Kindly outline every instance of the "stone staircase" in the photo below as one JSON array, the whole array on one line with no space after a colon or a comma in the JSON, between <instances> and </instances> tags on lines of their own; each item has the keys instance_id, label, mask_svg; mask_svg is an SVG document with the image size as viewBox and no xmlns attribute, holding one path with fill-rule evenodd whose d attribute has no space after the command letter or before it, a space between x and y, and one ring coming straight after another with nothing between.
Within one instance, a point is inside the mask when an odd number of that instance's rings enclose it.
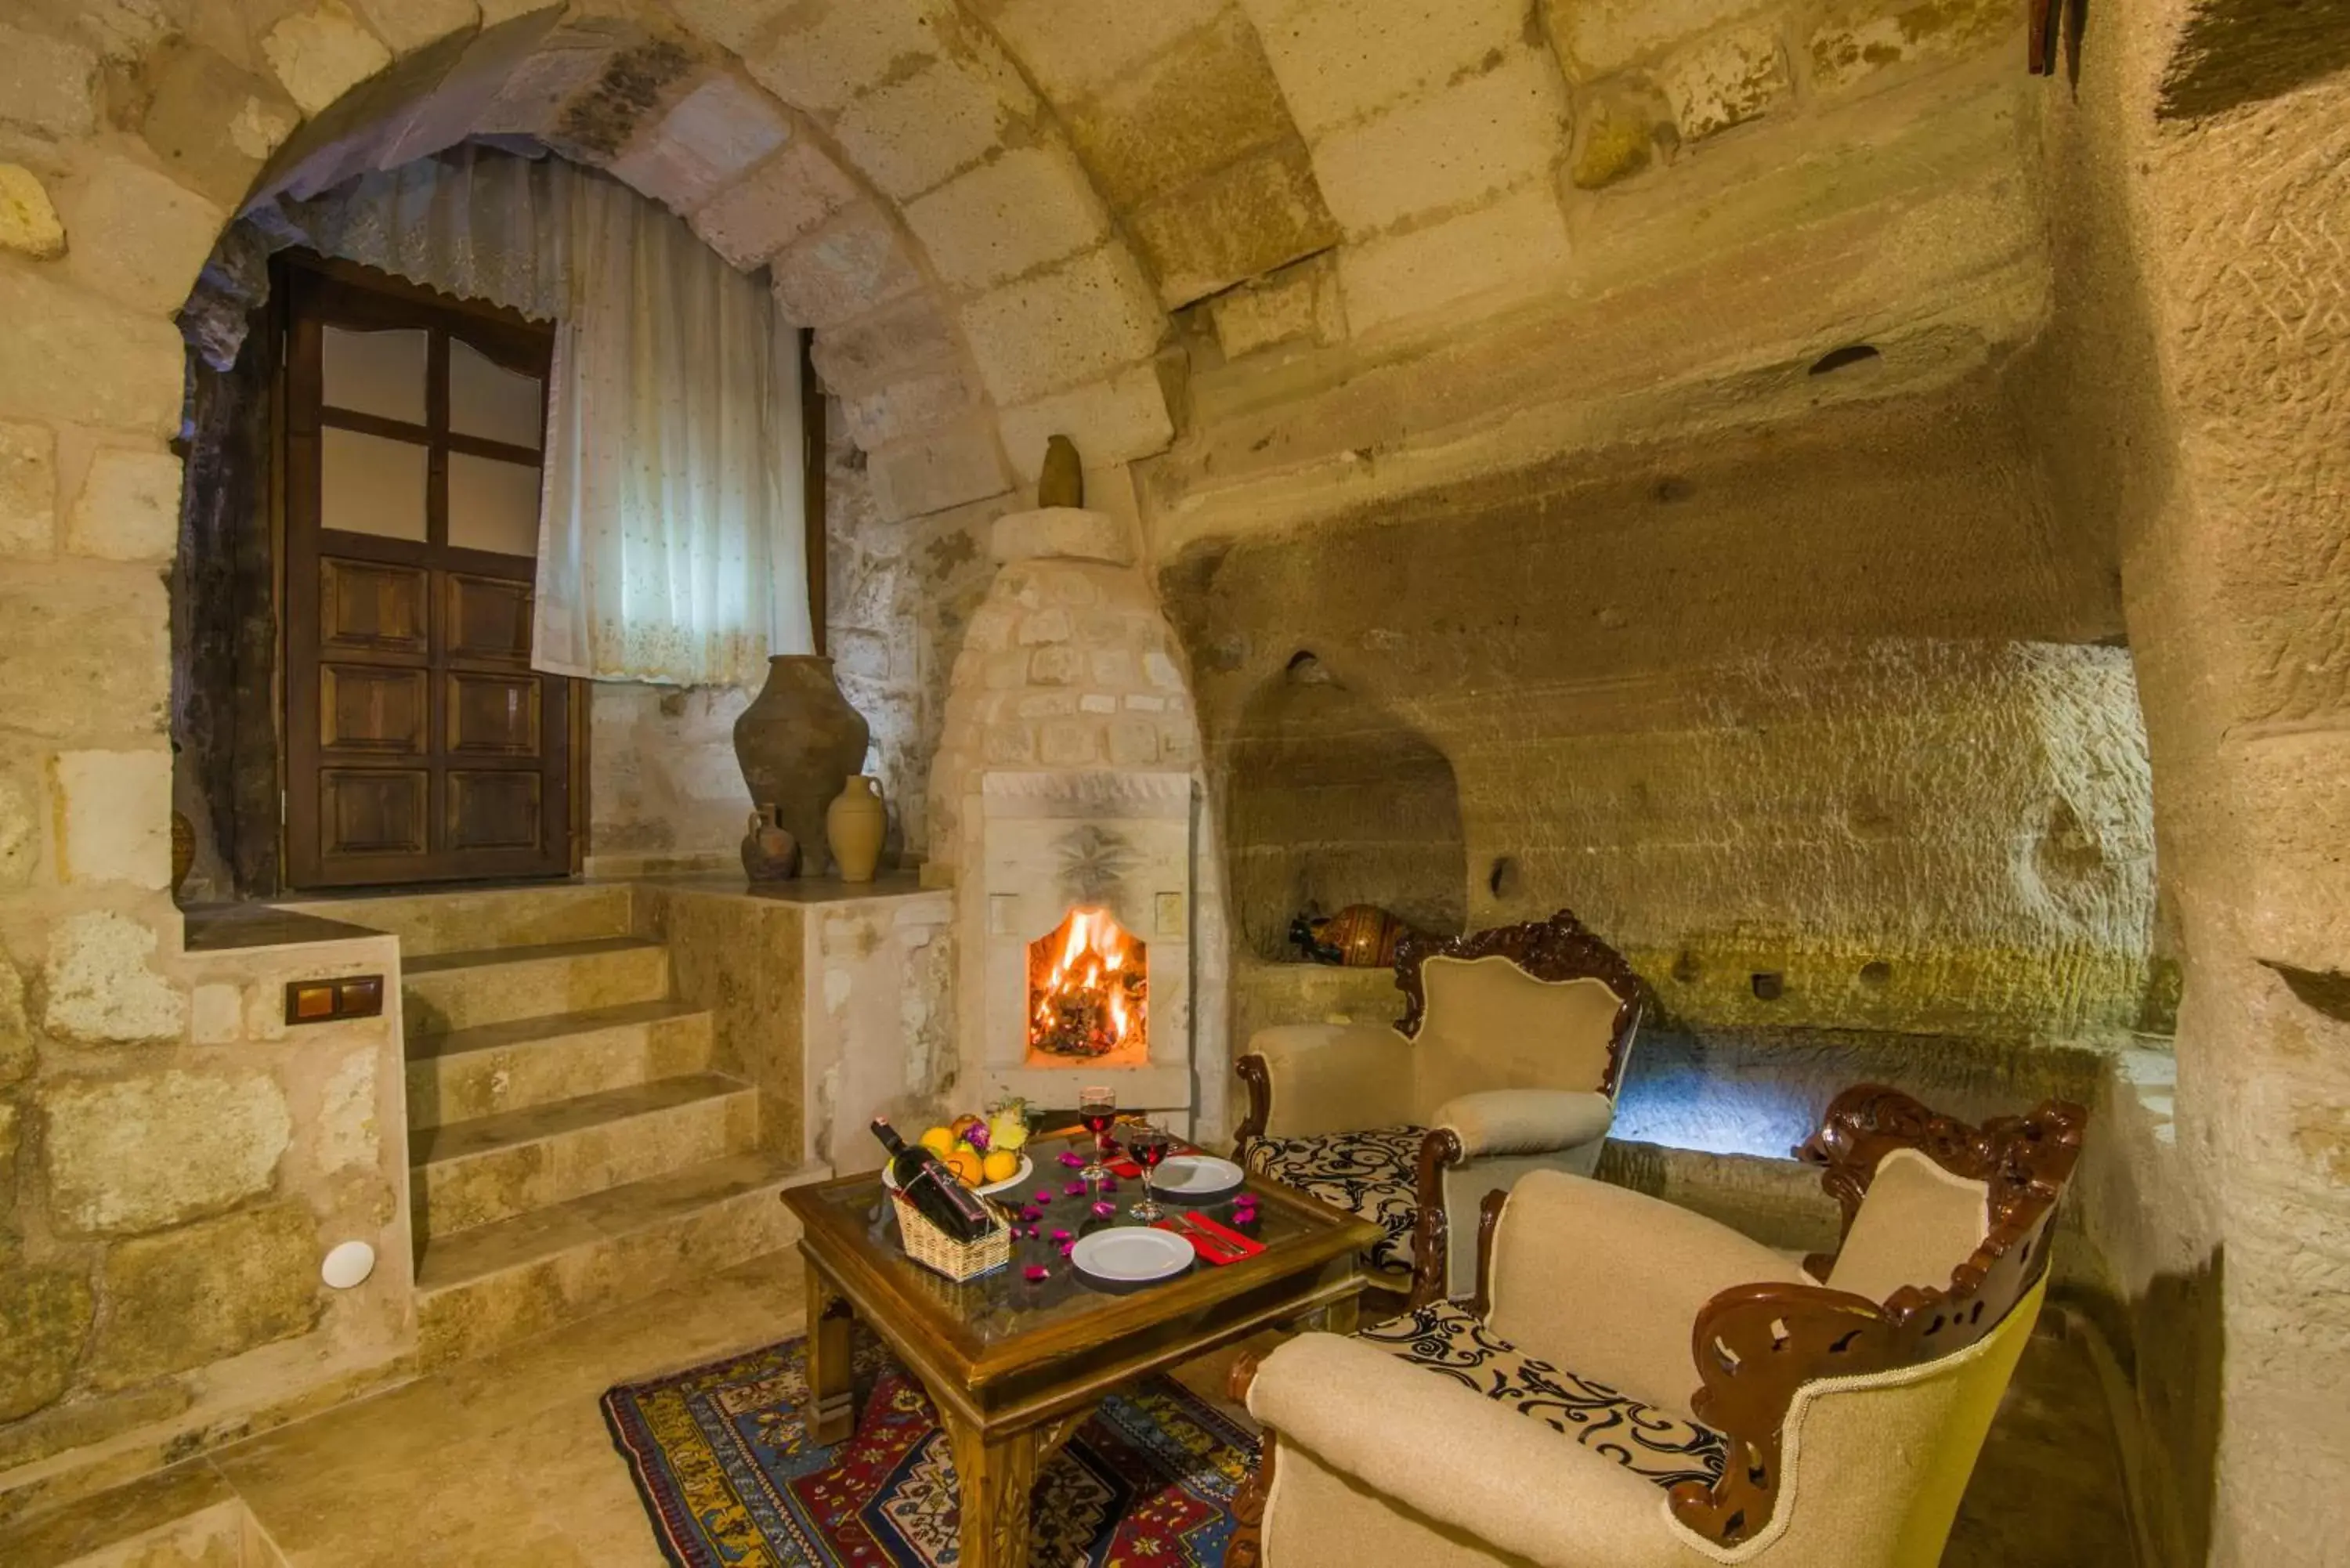
<instances>
[{"instance_id":1,"label":"stone staircase","mask_svg":"<svg viewBox=\"0 0 2350 1568\"><path fill-rule=\"evenodd\" d=\"M631 933L626 887L556 887L334 900L307 909L401 936L411 1204L421 1356L431 1366L477 1354L791 1243L797 1229L776 1195L783 1187L822 1177L762 1148L760 1092L714 1067L711 1014L673 998L668 950Z\"/></svg>"}]
</instances>

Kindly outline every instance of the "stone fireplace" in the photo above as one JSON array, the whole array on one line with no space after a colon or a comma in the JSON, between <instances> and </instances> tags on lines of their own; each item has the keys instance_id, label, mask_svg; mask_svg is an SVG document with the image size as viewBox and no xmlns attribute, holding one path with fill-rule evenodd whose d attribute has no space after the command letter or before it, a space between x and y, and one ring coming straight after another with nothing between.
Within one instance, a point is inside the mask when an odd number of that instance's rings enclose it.
<instances>
[{"instance_id":1,"label":"stone fireplace","mask_svg":"<svg viewBox=\"0 0 2350 1568\"><path fill-rule=\"evenodd\" d=\"M932 791L933 858L925 875L957 890L959 1105L1015 1093L1046 1107L1073 1108L1081 1087L1110 1085L1122 1105L1184 1128L1222 1117L1224 945L1222 883L1208 851L1198 722L1175 639L1136 559L1129 524L1103 513L1058 508L1012 514L995 523L991 547L1001 569L972 621L953 671Z\"/></svg>"}]
</instances>

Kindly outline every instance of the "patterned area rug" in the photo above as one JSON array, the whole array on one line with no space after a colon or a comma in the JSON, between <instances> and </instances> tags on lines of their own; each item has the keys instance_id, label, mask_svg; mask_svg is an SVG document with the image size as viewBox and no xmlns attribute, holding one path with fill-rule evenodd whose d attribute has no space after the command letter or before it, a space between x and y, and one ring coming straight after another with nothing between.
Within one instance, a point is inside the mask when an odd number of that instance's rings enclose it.
<instances>
[{"instance_id":1,"label":"patterned area rug","mask_svg":"<svg viewBox=\"0 0 2350 1568\"><path fill-rule=\"evenodd\" d=\"M607 1392L601 1405L616 1446L630 1466L661 1548L677 1568L944 1568L958 1562L959 1504L951 1452L926 1392L876 1344L858 1337L858 1388L870 1386L855 1436L835 1448L811 1445L803 1427L804 1341L795 1339L752 1354ZM1230 1502L1254 1460L1255 1439L1176 1383L1158 1377L1107 1401L1040 1474L1031 1519L1035 1568L1206 1568L1221 1563L1232 1525Z\"/></svg>"}]
</instances>

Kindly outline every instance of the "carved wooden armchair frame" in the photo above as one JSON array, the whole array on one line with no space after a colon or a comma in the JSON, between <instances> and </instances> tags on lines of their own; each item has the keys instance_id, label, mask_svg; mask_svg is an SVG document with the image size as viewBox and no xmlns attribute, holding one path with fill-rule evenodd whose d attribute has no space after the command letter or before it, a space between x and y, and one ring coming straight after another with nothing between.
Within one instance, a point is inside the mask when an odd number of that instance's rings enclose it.
<instances>
[{"instance_id":1,"label":"carved wooden armchair frame","mask_svg":"<svg viewBox=\"0 0 2350 1568\"><path fill-rule=\"evenodd\" d=\"M1941 1288L1902 1286L1882 1303L1821 1284L1764 1283L1734 1286L1713 1296L1693 1322L1691 1350L1700 1386L1690 1405L1695 1417L1725 1435L1729 1459L1716 1482L1680 1481L1669 1493L1669 1512L1683 1527L1724 1549L1752 1541L1769 1524L1779 1500L1784 1428L1800 1389L1818 1380L1898 1372L1962 1352L1990 1334L2045 1276L2047 1229L2080 1153L2089 1113L2075 1103L2050 1100L2023 1116L1994 1118L1977 1127L1936 1113L1899 1090L1871 1085L1846 1089L1831 1104L1818 1130L1793 1153L1823 1169L1823 1189L1839 1203L1847 1238L1881 1160L1897 1149L1914 1149L1953 1175L1987 1185L1988 1230L1982 1242ZM1277 1456L1276 1433L1266 1430L1259 1465L1234 1500L1237 1530L1224 1559L1229 1568L1255 1568L1261 1560L1263 1517ZM1469 1308L1482 1319L1492 1308L1495 1240L1510 1194L1495 1190L1481 1205L1478 1285ZM1262 1358L1253 1352L1234 1364L1230 1396L1244 1407ZM1832 1252L1805 1259L1805 1271L1825 1279L1836 1258Z\"/></svg>"},{"instance_id":2,"label":"carved wooden armchair frame","mask_svg":"<svg viewBox=\"0 0 2350 1568\"><path fill-rule=\"evenodd\" d=\"M1475 960L1501 956L1533 979L1551 983L1596 978L1618 997L1599 1092L1612 1101L1617 1092L1629 1047L1644 1011L1646 986L1621 954L1586 928L1572 911L1562 908L1546 919L1503 926L1446 939L1413 930L1400 939L1394 967L1397 987L1405 996L1405 1010L1394 1031L1407 1040L1417 1040L1427 1020L1428 1003L1424 968L1431 959ZM1445 1294L1451 1235L1443 1198L1445 1171L1461 1164L1467 1155L1456 1133L1440 1127L1428 1132L1418 1152L1414 1182L1417 1208L1409 1304L1417 1307ZM1274 1114L1274 1077L1264 1057L1253 1053L1239 1057L1234 1069L1248 1091L1249 1109L1236 1134L1233 1158L1243 1161L1250 1142L1263 1136Z\"/></svg>"}]
</instances>

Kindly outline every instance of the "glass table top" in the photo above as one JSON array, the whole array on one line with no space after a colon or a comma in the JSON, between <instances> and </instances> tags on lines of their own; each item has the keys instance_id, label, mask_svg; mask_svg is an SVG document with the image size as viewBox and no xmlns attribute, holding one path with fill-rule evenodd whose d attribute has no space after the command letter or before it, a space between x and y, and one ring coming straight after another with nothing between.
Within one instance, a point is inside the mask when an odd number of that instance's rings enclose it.
<instances>
[{"instance_id":1,"label":"glass table top","mask_svg":"<svg viewBox=\"0 0 2350 1568\"><path fill-rule=\"evenodd\" d=\"M936 1303L983 1344L993 1344L1082 1317L1217 1268L1195 1257L1188 1274L1126 1290L1098 1287L1083 1279L1054 1238L1056 1231L1075 1239L1108 1227L1141 1225L1128 1210L1143 1198L1141 1180L1113 1176L1106 1192L1095 1193L1060 1157L1089 1141L1081 1134L1076 1138L1035 1138L1025 1149L1035 1168L1022 1188L997 1196L1024 1230L1024 1212L1035 1211L1036 1239L1014 1238L1009 1266L965 1282L951 1282L903 1255L895 1207L878 1173L819 1189L820 1200L844 1212L869 1245L868 1254L900 1291ZM1253 1222L1243 1227L1232 1218L1236 1196L1215 1203L1182 1206L1161 1200L1170 1213L1185 1206L1266 1245L1269 1252L1304 1238L1328 1234L1342 1217L1274 1199L1260 1199ZM1097 1200L1114 1204L1115 1213L1106 1218L1093 1211ZM1048 1271L1041 1282L1026 1277L1032 1264Z\"/></svg>"}]
</instances>

